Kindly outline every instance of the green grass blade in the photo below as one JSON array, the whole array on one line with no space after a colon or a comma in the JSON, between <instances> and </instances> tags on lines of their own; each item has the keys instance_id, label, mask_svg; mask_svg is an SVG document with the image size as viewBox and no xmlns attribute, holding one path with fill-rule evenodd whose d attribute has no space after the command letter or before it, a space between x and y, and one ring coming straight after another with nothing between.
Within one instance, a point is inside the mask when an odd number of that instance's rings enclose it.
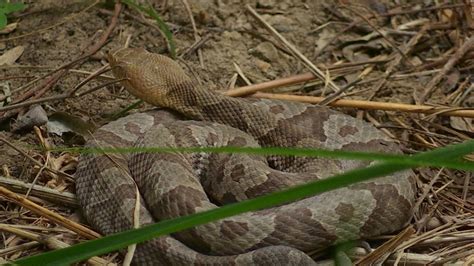
<instances>
[{"instance_id":1,"label":"green grass blade","mask_svg":"<svg viewBox=\"0 0 474 266\"><path fill-rule=\"evenodd\" d=\"M115 119L114 120L124 116L131 110L135 109L136 108L143 103L143 100L139 100L129 105L125 108L121 110L118 112L114 113L111 117L111 119Z\"/></svg>"},{"instance_id":2,"label":"green grass blade","mask_svg":"<svg viewBox=\"0 0 474 266\"><path fill-rule=\"evenodd\" d=\"M395 163L408 164L412 166L427 166L451 168L461 170L474 170L474 163L463 162L459 160L447 159L442 157L438 158L424 159L401 154L393 154L362 152L358 152L335 150L336 151L310 148L299 148L265 147L261 148L247 147L156 147L136 147L114 148L85 148L57 148L49 150L62 152L66 151L71 152L97 154L110 153L135 153L139 152L160 153L173 153L177 152L186 153L202 152L211 153L240 153L262 155L303 156L308 157L316 157L333 158L353 160L377 161Z\"/></svg>"},{"instance_id":3,"label":"green grass blade","mask_svg":"<svg viewBox=\"0 0 474 266\"><path fill-rule=\"evenodd\" d=\"M157 25L164 35L170 55L171 58L176 59L176 47L172 33L166 24L161 18L160 16L152 6L150 6L146 7L137 3L133 0L122 0L120 1L126 4L126 5L134 8L149 15L151 17L156 21Z\"/></svg>"},{"instance_id":4,"label":"green grass blade","mask_svg":"<svg viewBox=\"0 0 474 266\"><path fill-rule=\"evenodd\" d=\"M302 198L332 190L377 177L387 175L392 173L410 168L411 164L383 163L378 164L362 169L358 169L326 179L295 187L279 192L249 200L221 207L216 209L187 216L161 222L138 229L123 232L98 239L86 242L70 247L18 260L15 263L19 265L66 265L86 259L92 256L99 255L119 249L123 248L131 244L145 241L160 236L168 234L227 217L242 213L261 209L297 200ZM442 157L447 158L458 158L474 151L474 141L468 141L463 143L449 146L418 154L411 157L415 159L428 160Z\"/></svg>"}]
</instances>

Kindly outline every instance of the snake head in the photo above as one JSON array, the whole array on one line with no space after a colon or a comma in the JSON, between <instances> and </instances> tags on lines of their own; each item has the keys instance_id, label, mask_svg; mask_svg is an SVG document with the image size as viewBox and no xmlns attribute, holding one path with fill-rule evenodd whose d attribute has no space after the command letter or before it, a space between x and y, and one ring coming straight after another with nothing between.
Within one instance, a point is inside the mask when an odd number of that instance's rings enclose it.
<instances>
[{"instance_id":1,"label":"snake head","mask_svg":"<svg viewBox=\"0 0 474 266\"><path fill-rule=\"evenodd\" d=\"M182 85L190 82L189 78L178 63L165 56L149 52L141 48L123 48L110 53L108 57L114 76L118 79L122 80L121 83L131 94L144 101L157 106L165 107L169 107L170 103L169 95L174 88L182 87Z\"/></svg>"}]
</instances>

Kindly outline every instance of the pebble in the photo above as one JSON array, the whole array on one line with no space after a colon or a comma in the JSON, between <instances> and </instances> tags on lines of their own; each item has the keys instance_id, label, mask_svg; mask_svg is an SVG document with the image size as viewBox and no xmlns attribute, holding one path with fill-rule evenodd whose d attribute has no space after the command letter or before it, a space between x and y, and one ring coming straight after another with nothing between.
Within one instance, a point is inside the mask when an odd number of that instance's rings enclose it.
<instances>
[{"instance_id":1,"label":"pebble","mask_svg":"<svg viewBox=\"0 0 474 266\"><path fill-rule=\"evenodd\" d=\"M35 126L40 126L46 124L48 121L48 117L46 111L39 105L32 105L28 112L23 115L19 116L15 123L12 127L13 131L19 131L28 130L34 127Z\"/></svg>"},{"instance_id":2,"label":"pebble","mask_svg":"<svg viewBox=\"0 0 474 266\"><path fill-rule=\"evenodd\" d=\"M262 18L275 28L278 32L282 33L283 32L288 32L292 31L292 27L294 24L293 20L285 16L281 15L271 15L265 14L261 16L263 17Z\"/></svg>"},{"instance_id":3,"label":"pebble","mask_svg":"<svg viewBox=\"0 0 474 266\"><path fill-rule=\"evenodd\" d=\"M257 7L260 8L273 8L275 6L276 2L275 0L258 0L257 3Z\"/></svg>"},{"instance_id":4,"label":"pebble","mask_svg":"<svg viewBox=\"0 0 474 266\"><path fill-rule=\"evenodd\" d=\"M243 37L242 36L239 32L235 31L224 31L222 34L223 39L238 40L239 40Z\"/></svg>"},{"instance_id":5,"label":"pebble","mask_svg":"<svg viewBox=\"0 0 474 266\"><path fill-rule=\"evenodd\" d=\"M279 60L280 56L277 49L276 48L271 42L263 42L259 44L254 48L249 50L249 53L259 58L268 62L276 62Z\"/></svg>"}]
</instances>

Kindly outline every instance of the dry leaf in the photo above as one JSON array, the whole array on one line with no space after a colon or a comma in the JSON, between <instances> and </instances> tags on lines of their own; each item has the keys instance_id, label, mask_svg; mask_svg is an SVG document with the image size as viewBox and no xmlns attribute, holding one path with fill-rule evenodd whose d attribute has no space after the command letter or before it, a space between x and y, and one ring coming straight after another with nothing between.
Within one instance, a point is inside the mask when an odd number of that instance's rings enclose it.
<instances>
[{"instance_id":1,"label":"dry leaf","mask_svg":"<svg viewBox=\"0 0 474 266\"><path fill-rule=\"evenodd\" d=\"M12 32L17 28L18 24L16 21L15 23L11 23L7 25L2 29L0 31L0 35L4 34L8 34Z\"/></svg>"},{"instance_id":2,"label":"dry leaf","mask_svg":"<svg viewBox=\"0 0 474 266\"><path fill-rule=\"evenodd\" d=\"M450 123L453 128L459 130L467 132L474 132L474 127L473 120L472 118L460 117L450 117Z\"/></svg>"},{"instance_id":3,"label":"dry leaf","mask_svg":"<svg viewBox=\"0 0 474 266\"><path fill-rule=\"evenodd\" d=\"M24 50L24 46L17 46L5 52L4 54L0 56L0 65L10 65L16 62L17 59L23 54Z\"/></svg>"}]
</instances>

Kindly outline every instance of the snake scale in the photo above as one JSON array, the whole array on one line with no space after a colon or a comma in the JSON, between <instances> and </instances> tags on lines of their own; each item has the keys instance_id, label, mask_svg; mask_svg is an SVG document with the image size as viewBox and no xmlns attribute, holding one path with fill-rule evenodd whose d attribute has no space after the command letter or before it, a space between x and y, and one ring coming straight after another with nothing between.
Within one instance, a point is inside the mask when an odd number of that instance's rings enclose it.
<instances>
[{"instance_id":1,"label":"snake scale","mask_svg":"<svg viewBox=\"0 0 474 266\"><path fill-rule=\"evenodd\" d=\"M263 146L298 147L311 147L340 150L400 153L400 148L376 128L361 120L324 107L291 102L231 98L196 85L178 64L167 57L134 48L125 48L109 54L109 61L114 74L132 94L160 108L123 117L98 129L88 143L87 147L208 147L231 146L259 147ZM212 153L141 153L125 154L82 154L75 177L77 193L84 216L94 228L107 235L136 227L135 217L139 217L139 226L215 208L220 205L252 198L299 184L327 177L373 163L361 161L314 158ZM405 171L371 181L360 183L288 204L231 217L168 236L160 237L138 245L133 260L137 265L313 265L317 263L304 252L319 250L344 241L365 238L395 231L403 227L411 216L414 197L414 180L412 171Z\"/></svg>"}]
</instances>

